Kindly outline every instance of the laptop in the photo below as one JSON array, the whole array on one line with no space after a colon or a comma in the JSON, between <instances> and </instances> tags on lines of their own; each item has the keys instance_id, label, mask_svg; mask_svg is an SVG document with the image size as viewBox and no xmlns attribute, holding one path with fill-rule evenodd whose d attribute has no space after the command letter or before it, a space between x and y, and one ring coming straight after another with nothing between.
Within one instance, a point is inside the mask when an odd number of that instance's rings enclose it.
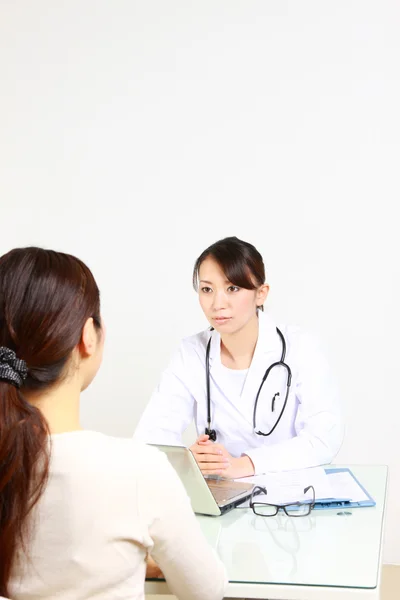
<instances>
[{"instance_id":1,"label":"laptop","mask_svg":"<svg viewBox=\"0 0 400 600\"><path fill-rule=\"evenodd\" d=\"M167 455L169 461L176 471L182 482L191 501L193 511L198 514L213 516L219 516L234 508L249 498L254 487L254 484L238 482L229 479L209 477L205 478L202 473L191 451L185 447L177 446L160 445L154 444L154 446Z\"/></svg>"}]
</instances>

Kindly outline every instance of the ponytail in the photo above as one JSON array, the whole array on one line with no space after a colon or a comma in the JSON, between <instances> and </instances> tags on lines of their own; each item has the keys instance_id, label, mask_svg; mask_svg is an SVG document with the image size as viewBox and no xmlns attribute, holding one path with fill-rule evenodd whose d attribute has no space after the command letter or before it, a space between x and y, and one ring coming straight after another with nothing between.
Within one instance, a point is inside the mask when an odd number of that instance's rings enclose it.
<instances>
[{"instance_id":1,"label":"ponytail","mask_svg":"<svg viewBox=\"0 0 400 600\"><path fill-rule=\"evenodd\" d=\"M43 492L48 476L50 454L48 442L48 425L39 409L26 402L13 380L18 379L19 373L8 367L9 378L0 380L0 596L9 597L8 583L17 549L25 549L26 520ZM0 352L0 374L4 370Z\"/></svg>"}]
</instances>

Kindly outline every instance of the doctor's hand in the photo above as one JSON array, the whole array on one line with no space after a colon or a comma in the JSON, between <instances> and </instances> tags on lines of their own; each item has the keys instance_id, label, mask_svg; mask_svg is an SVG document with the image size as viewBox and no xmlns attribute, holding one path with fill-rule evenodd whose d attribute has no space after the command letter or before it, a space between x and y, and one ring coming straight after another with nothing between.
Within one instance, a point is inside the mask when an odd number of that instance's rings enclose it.
<instances>
[{"instance_id":1,"label":"doctor's hand","mask_svg":"<svg viewBox=\"0 0 400 600\"><path fill-rule=\"evenodd\" d=\"M218 475L228 478L237 478L254 475L254 467L250 458L246 455L236 458L231 455L222 444L210 441L208 435L202 434L190 448L204 476L205 475Z\"/></svg>"}]
</instances>

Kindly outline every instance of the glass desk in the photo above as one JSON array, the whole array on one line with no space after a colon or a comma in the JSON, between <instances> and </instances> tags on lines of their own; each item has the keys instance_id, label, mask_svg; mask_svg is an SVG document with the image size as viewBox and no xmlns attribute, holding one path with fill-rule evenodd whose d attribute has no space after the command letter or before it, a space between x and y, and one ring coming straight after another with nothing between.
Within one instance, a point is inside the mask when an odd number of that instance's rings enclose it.
<instances>
[{"instance_id":1,"label":"glass desk","mask_svg":"<svg viewBox=\"0 0 400 600\"><path fill-rule=\"evenodd\" d=\"M197 517L210 545L215 548L226 567L229 579L227 598L285 600L379 600L379 595L387 479L387 466L350 466L352 471L376 502L376 507L349 509L334 509L313 511L308 517L292 518L282 514L267 518L255 516L251 509L235 509L220 517ZM162 580L146 582L146 594L168 594L167 584Z\"/></svg>"}]
</instances>

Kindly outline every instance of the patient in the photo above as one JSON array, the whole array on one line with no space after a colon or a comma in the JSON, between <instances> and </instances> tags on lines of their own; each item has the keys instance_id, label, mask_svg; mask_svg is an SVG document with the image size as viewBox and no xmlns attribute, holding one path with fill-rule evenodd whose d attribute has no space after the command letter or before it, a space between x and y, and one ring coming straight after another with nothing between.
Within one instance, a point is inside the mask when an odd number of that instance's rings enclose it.
<instances>
[{"instance_id":1,"label":"patient","mask_svg":"<svg viewBox=\"0 0 400 600\"><path fill-rule=\"evenodd\" d=\"M93 380L101 363L104 340L104 330L100 316L99 292L91 271L79 260L69 255L39 248L14 249L0 258L0 595L17 600L143 599L147 557L150 553L164 574L172 593L182 600L219 600L223 598L226 580L223 566L202 535L180 481L164 455L152 448L121 438L115 438L81 428L79 417L80 394ZM150 574L159 574L158 568L152 561Z\"/></svg>"}]
</instances>

